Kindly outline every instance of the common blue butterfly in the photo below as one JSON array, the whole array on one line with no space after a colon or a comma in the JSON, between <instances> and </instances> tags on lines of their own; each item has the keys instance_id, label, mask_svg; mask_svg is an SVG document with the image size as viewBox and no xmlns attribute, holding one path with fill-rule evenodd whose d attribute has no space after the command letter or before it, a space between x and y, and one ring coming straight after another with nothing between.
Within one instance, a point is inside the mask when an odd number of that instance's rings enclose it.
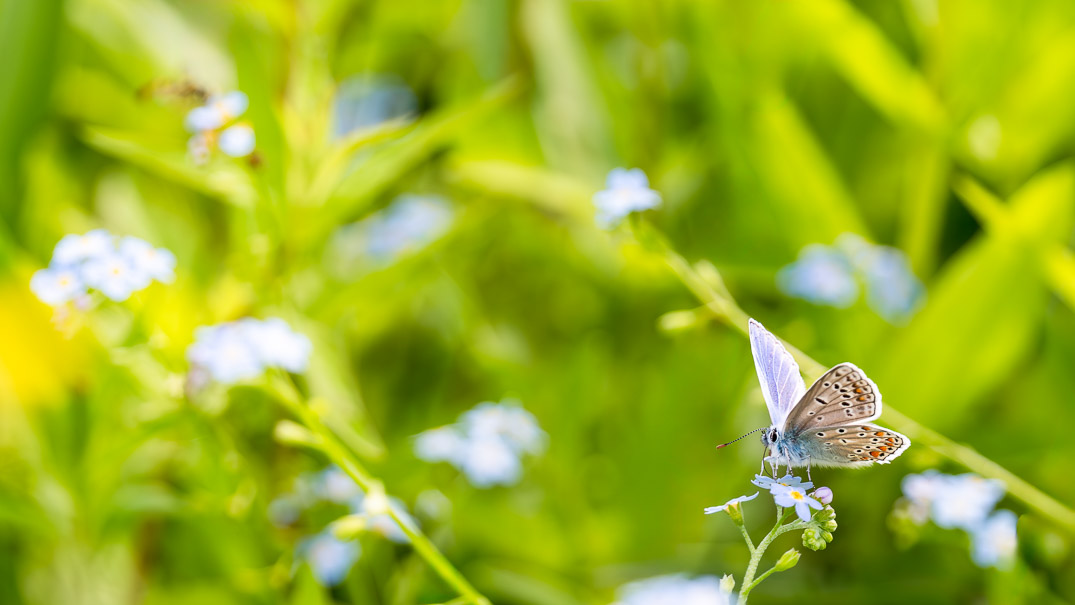
<instances>
[{"instance_id":1,"label":"common blue butterfly","mask_svg":"<svg viewBox=\"0 0 1075 605\"><path fill-rule=\"evenodd\" d=\"M792 467L861 467L877 463L886 464L900 455L910 446L910 440L902 434L870 423L882 414L881 395L876 385L861 369L850 363L841 363L829 370L808 389L792 356L777 338L752 318L749 322L749 333L753 358L772 424L763 432L762 441L771 455L766 459L776 465Z\"/></svg>"}]
</instances>

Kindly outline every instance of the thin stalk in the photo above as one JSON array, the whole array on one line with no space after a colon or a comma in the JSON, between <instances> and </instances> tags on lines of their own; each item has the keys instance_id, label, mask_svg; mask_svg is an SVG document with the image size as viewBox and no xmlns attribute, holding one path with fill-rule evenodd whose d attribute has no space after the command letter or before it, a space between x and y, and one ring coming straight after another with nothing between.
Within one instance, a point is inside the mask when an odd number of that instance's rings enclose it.
<instances>
[{"instance_id":1,"label":"thin stalk","mask_svg":"<svg viewBox=\"0 0 1075 605\"><path fill-rule=\"evenodd\" d=\"M757 546L756 548L751 548L751 558L744 576L738 602L738 605L746 605L750 591L768 576L775 572L775 566L756 578L755 576L762 557L767 549L776 538L787 532L805 528L808 524L798 521L785 525L784 522L794 510L777 507L777 520L775 525Z\"/></svg>"},{"instance_id":2,"label":"thin stalk","mask_svg":"<svg viewBox=\"0 0 1075 605\"><path fill-rule=\"evenodd\" d=\"M273 374L270 379L272 392L284 406L309 430L321 439L319 446L322 452L368 493L376 487L380 487L382 483L366 470L357 458L321 420L317 413L308 406L296 387L287 375ZM394 507L388 507L387 512L409 538L413 548L434 570L438 575L458 593L465 602L475 605L491 605L489 600L473 587L466 579L447 559L424 533L396 511Z\"/></svg>"},{"instance_id":3,"label":"thin stalk","mask_svg":"<svg viewBox=\"0 0 1075 605\"><path fill-rule=\"evenodd\" d=\"M1071 532L1075 532L1075 512L1044 492L968 446L960 444L925 426L886 404L885 408L886 420L913 439L920 439L934 451L983 476L999 479L1005 482L1008 493L1045 517ZM725 288L717 288L707 280L684 258L672 249L665 238L652 226L633 216L632 225L639 241L662 254L666 262L683 283L716 318L747 336L749 316L740 308ZM798 349L785 342L785 344L807 376L820 376L827 368Z\"/></svg>"}]
</instances>

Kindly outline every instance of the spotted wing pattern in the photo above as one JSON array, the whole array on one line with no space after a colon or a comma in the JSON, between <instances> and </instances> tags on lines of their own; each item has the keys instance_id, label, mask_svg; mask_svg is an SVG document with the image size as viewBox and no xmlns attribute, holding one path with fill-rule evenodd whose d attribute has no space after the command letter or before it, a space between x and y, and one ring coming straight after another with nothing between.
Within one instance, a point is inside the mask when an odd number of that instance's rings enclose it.
<instances>
[{"instance_id":1,"label":"spotted wing pattern","mask_svg":"<svg viewBox=\"0 0 1075 605\"><path fill-rule=\"evenodd\" d=\"M769 332L758 322L752 319L749 322L749 333L752 353L763 394L773 425L779 427L784 425L784 421L792 407L801 400L806 389L798 366L793 357L775 336Z\"/></svg>"},{"instance_id":2,"label":"spotted wing pattern","mask_svg":"<svg viewBox=\"0 0 1075 605\"><path fill-rule=\"evenodd\" d=\"M791 436L818 428L871 421L879 417L882 409L881 396L875 384L858 367L850 363L841 363L831 369L815 382L791 411L784 426L784 433Z\"/></svg>"},{"instance_id":3,"label":"spotted wing pattern","mask_svg":"<svg viewBox=\"0 0 1075 605\"><path fill-rule=\"evenodd\" d=\"M806 434L814 444L813 451L810 455L811 463L821 466L844 465L862 465L876 462L886 464L904 452L910 446L910 440L897 432L868 423L821 428Z\"/></svg>"}]
</instances>

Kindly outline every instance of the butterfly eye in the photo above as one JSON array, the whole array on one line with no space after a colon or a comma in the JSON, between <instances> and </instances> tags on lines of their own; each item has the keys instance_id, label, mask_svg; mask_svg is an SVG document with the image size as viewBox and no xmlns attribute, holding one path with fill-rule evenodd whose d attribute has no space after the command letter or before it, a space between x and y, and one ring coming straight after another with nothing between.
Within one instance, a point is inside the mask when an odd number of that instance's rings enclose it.
<instances>
[{"instance_id":1,"label":"butterfly eye","mask_svg":"<svg viewBox=\"0 0 1075 605\"><path fill-rule=\"evenodd\" d=\"M770 431L769 436L769 441L773 443L777 442L778 435L777 431L778 430L774 429Z\"/></svg>"}]
</instances>

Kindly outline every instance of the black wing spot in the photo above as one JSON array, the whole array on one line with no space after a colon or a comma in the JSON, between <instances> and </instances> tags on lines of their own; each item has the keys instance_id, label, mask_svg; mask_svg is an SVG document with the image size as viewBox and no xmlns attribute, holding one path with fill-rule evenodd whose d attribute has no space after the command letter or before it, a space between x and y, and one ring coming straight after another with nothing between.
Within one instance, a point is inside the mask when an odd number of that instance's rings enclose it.
<instances>
[{"instance_id":1,"label":"black wing spot","mask_svg":"<svg viewBox=\"0 0 1075 605\"><path fill-rule=\"evenodd\" d=\"M846 429L842 428L840 428L839 430L838 428L838 433L842 434L846 432Z\"/></svg>"},{"instance_id":2,"label":"black wing spot","mask_svg":"<svg viewBox=\"0 0 1075 605\"><path fill-rule=\"evenodd\" d=\"M828 402L818 397L816 397L815 400L818 404L822 405L826 405Z\"/></svg>"}]
</instances>

